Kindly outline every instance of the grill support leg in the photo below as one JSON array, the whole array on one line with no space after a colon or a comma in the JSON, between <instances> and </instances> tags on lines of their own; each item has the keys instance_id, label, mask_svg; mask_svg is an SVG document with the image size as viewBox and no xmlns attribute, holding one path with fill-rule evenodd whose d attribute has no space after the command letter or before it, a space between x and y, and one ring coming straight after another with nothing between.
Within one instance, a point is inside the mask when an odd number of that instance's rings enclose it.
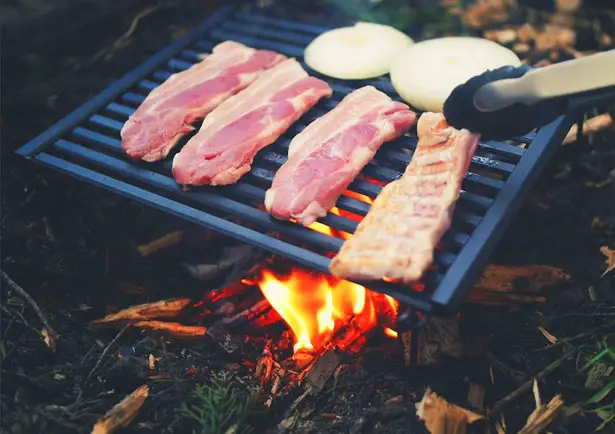
<instances>
[{"instance_id":1,"label":"grill support leg","mask_svg":"<svg viewBox=\"0 0 615 434\"><path fill-rule=\"evenodd\" d=\"M418 365L418 329L427 322L428 318L426 316L423 320L419 320L418 311L412 306L408 306L407 309L398 315L397 324L397 331L401 340L402 332L411 331L410 348L410 363L408 367L410 371L414 370Z\"/></svg>"}]
</instances>

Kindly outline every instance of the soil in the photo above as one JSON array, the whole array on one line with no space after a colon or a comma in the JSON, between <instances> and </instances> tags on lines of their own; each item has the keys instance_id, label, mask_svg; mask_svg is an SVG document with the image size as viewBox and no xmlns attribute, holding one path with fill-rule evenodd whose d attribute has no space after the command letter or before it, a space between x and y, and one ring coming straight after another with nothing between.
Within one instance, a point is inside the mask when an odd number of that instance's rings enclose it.
<instances>
[{"instance_id":1,"label":"soil","mask_svg":"<svg viewBox=\"0 0 615 434\"><path fill-rule=\"evenodd\" d=\"M13 154L16 149L200 21L223 2L186 1L158 3L163 6L142 20L126 45L109 53L108 59L92 57L120 37L141 9L156 3L137 2L121 14L104 16L77 32L49 33L42 41L26 35L3 48L2 89L2 269L37 301L57 334L55 350L46 345L41 333L43 326L33 309L2 281L1 404L3 433L89 433L99 417L145 381L151 386L150 396L134 421L123 432L183 433L192 428L177 411L195 385L208 382L212 372L226 371L232 363L236 377L252 378L241 357L231 357L210 340L170 343L138 332L93 329L89 322L121 307L179 296L200 298L204 292L221 284L224 277L205 282L192 278L180 263L206 261L219 256L222 248L232 243L172 217L33 164ZM615 282L611 274L599 279L606 266L600 246L615 248L615 182L602 183L615 175L615 130L563 147L551 162L493 254L492 263L514 265L543 264L562 268L573 280L549 289L545 303L498 308L467 305L461 312L463 339L482 347L477 357L452 358L437 365L406 371L401 357L382 357L397 352L394 343L369 349L357 362L357 366L334 388L330 383L321 394L304 404L302 422L295 432L426 432L413 409L427 385L451 402L467 408L469 382L479 383L486 390L485 407L489 407L563 355L567 345L550 347L539 326L560 339L587 333L573 345L594 348L608 330L590 333L594 328L612 326ZM586 400L593 392L584 388L586 373L578 371L582 360L566 359L561 366L539 383L544 402L560 393L568 406ZM342 13L331 14L331 2L309 5L295 1L292 9L271 2L266 11L281 16L328 23L345 18ZM174 230L186 230L190 242L144 259L139 256L136 247ZM530 391L502 409L509 432L518 432L535 405ZM590 413L572 418L558 432L591 433L601 420ZM257 420L256 433L276 426L283 414L273 411ZM149 354L162 358L153 380L148 364Z\"/></svg>"}]
</instances>

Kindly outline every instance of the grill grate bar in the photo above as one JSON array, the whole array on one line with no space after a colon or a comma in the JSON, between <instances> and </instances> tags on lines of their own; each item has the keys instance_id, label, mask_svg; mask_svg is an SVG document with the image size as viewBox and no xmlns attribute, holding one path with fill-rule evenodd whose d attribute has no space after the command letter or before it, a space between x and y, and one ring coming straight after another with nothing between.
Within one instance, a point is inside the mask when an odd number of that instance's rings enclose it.
<instances>
[{"instance_id":1,"label":"grill grate bar","mask_svg":"<svg viewBox=\"0 0 615 434\"><path fill-rule=\"evenodd\" d=\"M73 133L74 137L99 146L99 148L116 157L124 155L119 141L91 131L79 127ZM224 193L229 193L259 203L263 203L265 195L265 189L241 182L236 184L224 187ZM353 233L357 225L355 221L329 213L326 217L317 220L335 229L349 233ZM337 204L342 210L352 212L358 215L364 216L370 208L369 204L349 197L345 197ZM55 145L61 150L67 153L70 146L79 146L78 156L90 156L92 153L85 153L83 149L88 149L75 143L61 140ZM450 235L450 241L455 244L460 246L466 243L469 235L454 230ZM165 162L161 164L165 170L159 172L170 178L171 178L171 168L169 162ZM470 218L460 215L455 217L455 222L466 223ZM156 166L160 167L160 163Z\"/></svg>"},{"instance_id":2,"label":"grill grate bar","mask_svg":"<svg viewBox=\"0 0 615 434\"><path fill-rule=\"evenodd\" d=\"M77 144L61 139L55 143L54 148L63 153L98 166L156 187L171 194L183 196L187 199L209 207L216 208L228 214L238 214L268 231L276 230L305 242L321 247L329 251L336 252L341 248L342 239L331 237L309 229L285 222L278 224L266 213L250 206L244 205L220 195L208 192L203 189L186 194L180 190L172 177L168 176L142 168L135 168L127 162L118 159L89 149ZM436 256L436 263L445 267L451 266L457 255L445 252L439 252Z\"/></svg>"},{"instance_id":3,"label":"grill grate bar","mask_svg":"<svg viewBox=\"0 0 615 434\"><path fill-rule=\"evenodd\" d=\"M328 259L309 250L294 246L248 228L242 227L223 219L202 211L173 201L165 197L107 176L94 171L45 153L41 153L34 157L37 161L51 167L83 180L106 188L111 191L161 210L175 215L196 224L213 229L225 235L242 240L250 239L255 246L289 258L301 264L322 272L326 273L328 269ZM371 288L394 297L403 303L409 304L427 313L433 309L426 294L420 293L410 294L397 286L386 282L369 283ZM365 286L365 282L356 282Z\"/></svg>"},{"instance_id":4,"label":"grill grate bar","mask_svg":"<svg viewBox=\"0 0 615 434\"><path fill-rule=\"evenodd\" d=\"M390 182L397 179L401 176L400 172L384 167L380 167L370 163L364 168L363 173L368 176L386 182ZM467 202L472 206L480 210L485 210L490 206L493 200L490 198L471 193L463 190L460 197L461 202ZM124 123L99 115L95 115L90 118L91 122L101 127L109 129L118 135ZM288 158L280 154L276 154L266 150L260 154L259 159L265 160L278 167ZM261 171L252 173L259 179L266 183L271 184L275 173L270 171Z\"/></svg>"}]
</instances>

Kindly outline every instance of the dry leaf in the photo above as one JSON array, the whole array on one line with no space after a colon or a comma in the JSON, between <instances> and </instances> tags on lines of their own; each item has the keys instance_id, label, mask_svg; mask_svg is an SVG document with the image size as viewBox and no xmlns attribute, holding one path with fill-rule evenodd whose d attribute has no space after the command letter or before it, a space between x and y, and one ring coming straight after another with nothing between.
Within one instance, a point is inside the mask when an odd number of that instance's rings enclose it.
<instances>
[{"instance_id":1,"label":"dry leaf","mask_svg":"<svg viewBox=\"0 0 615 434\"><path fill-rule=\"evenodd\" d=\"M175 299L165 300L146 304L136 305L112 314L105 316L104 318L93 321L91 325L98 326L116 325L158 318L171 318L175 317L186 307L190 304L192 300L188 298L177 298Z\"/></svg>"},{"instance_id":2,"label":"dry leaf","mask_svg":"<svg viewBox=\"0 0 615 434\"><path fill-rule=\"evenodd\" d=\"M615 270L615 250L611 249L607 246L602 246L600 250L600 251L606 258L605 263L607 264L607 268L600 277L602 278L603 277L610 272L614 270Z\"/></svg>"},{"instance_id":3,"label":"dry leaf","mask_svg":"<svg viewBox=\"0 0 615 434\"><path fill-rule=\"evenodd\" d=\"M427 389L421 402L416 404L417 416L425 422L426 427L431 434L465 434L467 431L467 425L485 418L483 416L449 403L444 399L440 397L429 389Z\"/></svg>"},{"instance_id":4,"label":"dry leaf","mask_svg":"<svg viewBox=\"0 0 615 434\"><path fill-rule=\"evenodd\" d=\"M126 397L117 404L98 421L94 427L91 434L109 434L113 433L119 429L128 426L132 420L136 417L144 402L147 398L149 394L149 389L147 385L143 385L138 388L131 394Z\"/></svg>"},{"instance_id":5,"label":"dry leaf","mask_svg":"<svg viewBox=\"0 0 615 434\"><path fill-rule=\"evenodd\" d=\"M56 348L56 344L55 341L46 328L41 329L41 336L42 334L45 343L51 350L55 352Z\"/></svg>"}]
</instances>

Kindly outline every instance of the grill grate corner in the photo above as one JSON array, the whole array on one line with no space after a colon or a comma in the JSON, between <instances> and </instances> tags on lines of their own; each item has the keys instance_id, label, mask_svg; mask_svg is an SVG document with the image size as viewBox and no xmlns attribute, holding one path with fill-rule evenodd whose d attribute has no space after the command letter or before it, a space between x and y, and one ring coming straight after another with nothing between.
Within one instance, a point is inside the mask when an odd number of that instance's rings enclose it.
<instances>
[{"instance_id":1,"label":"grill grate corner","mask_svg":"<svg viewBox=\"0 0 615 434\"><path fill-rule=\"evenodd\" d=\"M271 183L275 172L285 160L290 140L310 122L335 106L346 95L362 85L372 85L399 101L388 78L349 82L327 78L313 72L302 61L303 48L315 37L329 28L239 12L230 7L223 7L202 23L18 150L19 154L47 166L193 222L291 259L318 271L327 272L331 254L342 246L342 239L290 223L273 220L262 208L265 192ZM184 192L171 175L171 160L154 163L133 162L124 156L119 133L125 121L150 91L175 72L183 70L200 60L200 54L209 52L216 44L225 40L234 40L255 48L271 49L298 59L311 74L328 81L334 91L333 98L322 101L299 120L275 143L258 153L251 171L236 184L223 187L200 187ZM436 255L434 267L423 280L426 291L418 292L411 288L384 282L358 282L371 289L385 293L426 313L453 314L485 266L491 252L530 188L565 136L573 120L563 116L535 133L504 142L482 141L464 181L451 228L446 234ZM366 215L370 205L351 193L375 198L384 184L398 178L410 160L417 141L415 130L394 141L384 144L372 161L337 202L337 208L360 217ZM320 223L338 231L353 233L357 225L357 220L330 213Z\"/></svg>"}]
</instances>

